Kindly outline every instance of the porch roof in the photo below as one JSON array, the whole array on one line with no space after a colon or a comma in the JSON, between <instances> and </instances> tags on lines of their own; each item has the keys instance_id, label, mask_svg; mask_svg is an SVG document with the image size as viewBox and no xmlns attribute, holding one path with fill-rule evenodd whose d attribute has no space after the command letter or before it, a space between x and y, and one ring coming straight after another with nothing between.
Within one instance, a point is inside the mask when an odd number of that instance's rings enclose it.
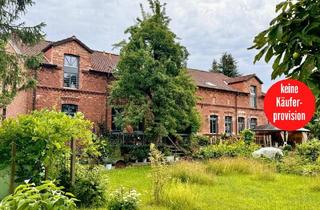
<instances>
[{"instance_id":1,"label":"porch roof","mask_svg":"<svg viewBox=\"0 0 320 210\"><path fill-rule=\"evenodd\" d=\"M280 129L279 129L270 124L264 124L266 125L261 125L257 126L254 130L253 128L253 131L268 132L274 132L285 131ZM301 129L297 129L296 131L301 132L309 132L311 131L305 128L299 128Z\"/></svg>"}]
</instances>

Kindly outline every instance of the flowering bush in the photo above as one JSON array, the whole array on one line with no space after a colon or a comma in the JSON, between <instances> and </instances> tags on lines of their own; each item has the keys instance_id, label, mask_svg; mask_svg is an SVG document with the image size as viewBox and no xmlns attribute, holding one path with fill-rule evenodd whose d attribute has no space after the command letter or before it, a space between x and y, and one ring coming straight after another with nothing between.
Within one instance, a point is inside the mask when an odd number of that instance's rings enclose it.
<instances>
[{"instance_id":1,"label":"flowering bush","mask_svg":"<svg viewBox=\"0 0 320 210\"><path fill-rule=\"evenodd\" d=\"M126 190L126 189L122 187L112 193L109 200L108 207L109 210L134 210L138 209L139 198L140 194L135 190Z\"/></svg>"}]
</instances>

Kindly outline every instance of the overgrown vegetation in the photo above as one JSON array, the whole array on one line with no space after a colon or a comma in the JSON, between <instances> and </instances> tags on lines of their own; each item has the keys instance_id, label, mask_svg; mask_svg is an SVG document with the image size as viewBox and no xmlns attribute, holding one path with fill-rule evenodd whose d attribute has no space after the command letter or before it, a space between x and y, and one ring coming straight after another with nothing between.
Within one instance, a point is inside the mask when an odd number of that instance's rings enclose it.
<instances>
[{"instance_id":1,"label":"overgrown vegetation","mask_svg":"<svg viewBox=\"0 0 320 210\"><path fill-rule=\"evenodd\" d=\"M320 162L319 158L320 154L320 141L316 139L312 140L302 144L298 145L296 151L290 152L285 157L281 159L281 161L277 163L277 167L279 171L279 172L295 174L302 175L315 176L320 174Z\"/></svg>"},{"instance_id":2,"label":"overgrown vegetation","mask_svg":"<svg viewBox=\"0 0 320 210\"><path fill-rule=\"evenodd\" d=\"M71 193L65 193L62 187L57 187L53 182L49 181L44 181L41 185L37 186L34 184L30 184L28 183L22 184L16 188L14 194L10 195L3 199L0 203L0 210L23 210L38 209L42 210L47 209L51 209L68 210L77 208L75 202L77 201Z\"/></svg>"},{"instance_id":3,"label":"overgrown vegetation","mask_svg":"<svg viewBox=\"0 0 320 210\"><path fill-rule=\"evenodd\" d=\"M8 119L3 122L0 127L0 160L4 166L8 166L11 162L12 155L11 152L12 144L16 144L16 164L17 168L16 175L16 182L18 183L28 179L37 184L46 179L55 179L59 168L65 167L66 159L69 159L70 153L70 148L69 143L72 138L76 140L78 146L77 155L95 154L96 151L92 142L92 123L84 118L83 114L77 113L73 118L61 112L43 110L41 111L35 111L31 114L27 115L22 115L14 119Z\"/></svg>"},{"instance_id":4,"label":"overgrown vegetation","mask_svg":"<svg viewBox=\"0 0 320 210\"><path fill-rule=\"evenodd\" d=\"M212 174L208 174L206 168L203 163L199 162L194 162L182 161L175 164L171 167L169 169L168 173L172 180L177 180L182 183L198 184L203 185L207 185L214 184L215 180L215 176L212 176Z\"/></svg>"},{"instance_id":5,"label":"overgrown vegetation","mask_svg":"<svg viewBox=\"0 0 320 210\"><path fill-rule=\"evenodd\" d=\"M210 145L206 147L201 148L198 152L196 152L194 156L197 158L202 159L218 158L223 157L235 157L240 156L247 157L251 157L252 152L259 148L259 146L253 143L248 144L243 141L238 141L234 143L224 142L216 144Z\"/></svg>"}]
</instances>

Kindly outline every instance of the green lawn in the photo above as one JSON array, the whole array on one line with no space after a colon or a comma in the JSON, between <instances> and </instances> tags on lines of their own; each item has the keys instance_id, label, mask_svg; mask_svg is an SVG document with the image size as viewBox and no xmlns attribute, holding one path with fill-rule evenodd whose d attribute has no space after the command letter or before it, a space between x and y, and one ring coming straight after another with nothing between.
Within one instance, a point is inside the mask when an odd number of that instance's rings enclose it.
<instances>
[{"instance_id":1,"label":"green lawn","mask_svg":"<svg viewBox=\"0 0 320 210\"><path fill-rule=\"evenodd\" d=\"M300 210L304 209L309 210L320 208L320 191L315 191L311 189L315 182L315 178L298 176L277 174L275 180L271 181L263 181L254 179L249 175L234 175L218 176L213 185L200 185L192 184L193 191L199 198L193 202L199 202L201 209L276 209L281 209ZM109 179L111 189L115 189L121 186L137 189L142 195L141 209L166 209L150 205L151 187L150 167L129 167L131 168L112 170L107 172Z\"/></svg>"}]
</instances>

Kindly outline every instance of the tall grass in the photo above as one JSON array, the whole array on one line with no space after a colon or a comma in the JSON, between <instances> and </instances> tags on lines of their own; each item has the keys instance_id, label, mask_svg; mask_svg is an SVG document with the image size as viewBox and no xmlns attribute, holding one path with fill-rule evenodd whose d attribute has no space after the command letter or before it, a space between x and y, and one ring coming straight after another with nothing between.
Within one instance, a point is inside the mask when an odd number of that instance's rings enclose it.
<instances>
[{"instance_id":1,"label":"tall grass","mask_svg":"<svg viewBox=\"0 0 320 210\"><path fill-rule=\"evenodd\" d=\"M236 158L223 158L215 160L211 160L207 162L207 169L206 167L207 172L216 175L229 175L236 174L249 175L253 175L255 179L264 180L273 180L275 177L275 169L257 160L250 159L238 157Z\"/></svg>"},{"instance_id":2,"label":"tall grass","mask_svg":"<svg viewBox=\"0 0 320 210\"><path fill-rule=\"evenodd\" d=\"M203 163L197 162L181 161L181 162L174 164L171 168L169 172L171 178L181 181L183 183L187 183L205 185L210 185L214 183L215 182L215 178L216 177L211 174L207 173L205 165Z\"/></svg>"},{"instance_id":3,"label":"tall grass","mask_svg":"<svg viewBox=\"0 0 320 210\"><path fill-rule=\"evenodd\" d=\"M172 182L165 187L163 193L160 205L169 209L176 210L197 210L201 209L199 206L198 197L191 185L184 184L178 181L176 182Z\"/></svg>"}]
</instances>

